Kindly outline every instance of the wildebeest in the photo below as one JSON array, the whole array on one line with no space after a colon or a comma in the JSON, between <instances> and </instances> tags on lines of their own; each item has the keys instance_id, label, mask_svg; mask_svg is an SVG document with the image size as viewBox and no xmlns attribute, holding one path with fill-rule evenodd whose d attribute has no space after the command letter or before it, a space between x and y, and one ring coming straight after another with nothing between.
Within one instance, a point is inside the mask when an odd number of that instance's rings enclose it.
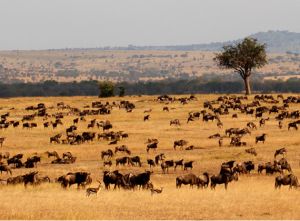
<instances>
[{"instance_id":1,"label":"wildebeest","mask_svg":"<svg viewBox=\"0 0 300 221\"><path fill-rule=\"evenodd\" d=\"M151 167L155 167L155 163L154 160L150 159L147 159L147 163L150 167L151 170Z\"/></svg>"},{"instance_id":2,"label":"wildebeest","mask_svg":"<svg viewBox=\"0 0 300 221\"><path fill-rule=\"evenodd\" d=\"M21 175L14 177L9 177L7 180L7 185L11 185L10 184L14 185L19 184L24 182L24 177Z\"/></svg>"},{"instance_id":3,"label":"wildebeest","mask_svg":"<svg viewBox=\"0 0 300 221\"><path fill-rule=\"evenodd\" d=\"M150 149L156 150L158 146L158 141L154 141L154 142L147 144L147 150L146 148L147 153L148 153Z\"/></svg>"},{"instance_id":4,"label":"wildebeest","mask_svg":"<svg viewBox=\"0 0 300 221\"><path fill-rule=\"evenodd\" d=\"M245 152L251 154L255 156L257 156L257 152L256 152L255 148L248 148L250 149L245 149Z\"/></svg>"},{"instance_id":5,"label":"wildebeest","mask_svg":"<svg viewBox=\"0 0 300 221\"><path fill-rule=\"evenodd\" d=\"M238 179L238 175L230 170L229 170L225 167L221 167L221 170L219 174L218 175L214 175L212 176L210 182L211 180L211 189L215 189L216 185L219 184L223 184L225 185L225 189L227 189L228 183L232 181L233 180L237 181Z\"/></svg>"},{"instance_id":6,"label":"wildebeest","mask_svg":"<svg viewBox=\"0 0 300 221\"><path fill-rule=\"evenodd\" d=\"M110 149L109 149L105 151L101 151L101 159L105 159L104 158L106 155L109 159L113 157L113 151Z\"/></svg>"},{"instance_id":7,"label":"wildebeest","mask_svg":"<svg viewBox=\"0 0 300 221\"><path fill-rule=\"evenodd\" d=\"M0 143L1 147L2 147L5 140L5 138L4 137L0 137Z\"/></svg>"},{"instance_id":8,"label":"wildebeest","mask_svg":"<svg viewBox=\"0 0 300 221\"><path fill-rule=\"evenodd\" d=\"M190 185L190 187L194 187L192 186L195 185L198 187L200 186L200 182L198 177L194 174L190 173L182 176L177 177L176 180L176 188L180 188L182 185L182 184L186 185Z\"/></svg>"},{"instance_id":9,"label":"wildebeest","mask_svg":"<svg viewBox=\"0 0 300 221\"><path fill-rule=\"evenodd\" d=\"M24 185L26 188L29 183L33 185L36 184L38 171L34 171L36 172L31 172L27 174L23 175L23 179Z\"/></svg>"},{"instance_id":10,"label":"wildebeest","mask_svg":"<svg viewBox=\"0 0 300 221\"><path fill-rule=\"evenodd\" d=\"M92 182L92 178L90 177L90 173L86 172L76 172L74 173L70 172L65 175L60 177L58 180L58 182L60 182L63 188L69 187L74 184L77 184L77 188L79 188L81 185L84 189L84 187Z\"/></svg>"},{"instance_id":11,"label":"wildebeest","mask_svg":"<svg viewBox=\"0 0 300 221\"><path fill-rule=\"evenodd\" d=\"M170 121L170 126L174 124L174 125L179 126L180 126L180 122L179 119L175 119Z\"/></svg>"},{"instance_id":12,"label":"wildebeest","mask_svg":"<svg viewBox=\"0 0 300 221\"><path fill-rule=\"evenodd\" d=\"M48 158L53 157L59 158L59 156L57 152L55 151L49 152L51 151L46 151L45 154L47 154Z\"/></svg>"},{"instance_id":13,"label":"wildebeest","mask_svg":"<svg viewBox=\"0 0 300 221\"><path fill-rule=\"evenodd\" d=\"M264 133L261 135L256 137L255 141L256 145L259 141L264 143L266 139L266 135L268 135Z\"/></svg>"},{"instance_id":14,"label":"wildebeest","mask_svg":"<svg viewBox=\"0 0 300 221\"><path fill-rule=\"evenodd\" d=\"M210 180L208 172L204 172L203 175L198 177L199 181L198 179L199 185L201 187L206 187L204 188L208 187Z\"/></svg>"},{"instance_id":15,"label":"wildebeest","mask_svg":"<svg viewBox=\"0 0 300 221\"><path fill-rule=\"evenodd\" d=\"M246 174L252 172L250 171L255 169L254 163L251 161L247 161L236 165L233 169L233 172L236 172L240 174Z\"/></svg>"},{"instance_id":16,"label":"wildebeest","mask_svg":"<svg viewBox=\"0 0 300 221\"><path fill-rule=\"evenodd\" d=\"M184 145L186 145L188 142L185 140L181 140L183 139L175 141L174 140L174 144L173 147L175 151L176 149L177 145L178 146L182 149Z\"/></svg>"},{"instance_id":17,"label":"wildebeest","mask_svg":"<svg viewBox=\"0 0 300 221\"><path fill-rule=\"evenodd\" d=\"M289 185L289 188L295 187L295 188L299 187L299 185L298 178L293 174L289 174L287 175L281 175L276 177L275 180L275 186L276 190L278 187L280 190L281 185Z\"/></svg>"},{"instance_id":18,"label":"wildebeest","mask_svg":"<svg viewBox=\"0 0 300 221\"><path fill-rule=\"evenodd\" d=\"M187 170L188 168L192 169L193 167L193 165L194 161L187 161L189 162L184 162L184 170Z\"/></svg>"},{"instance_id":19,"label":"wildebeest","mask_svg":"<svg viewBox=\"0 0 300 221\"><path fill-rule=\"evenodd\" d=\"M161 166L163 173L167 172L168 174L168 171L169 167L173 167L174 165L174 161L172 160L168 160L163 162L162 161Z\"/></svg>"},{"instance_id":20,"label":"wildebeest","mask_svg":"<svg viewBox=\"0 0 300 221\"><path fill-rule=\"evenodd\" d=\"M120 188L120 187L125 185L125 183L123 175L117 170L116 170L112 172L106 171L104 171L103 180L106 189L110 189L110 184L114 184L114 190L116 187Z\"/></svg>"},{"instance_id":21,"label":"wildebeest","mask_svg":"<svg viewBox=\"0 0 300 221\"><path fill-rule=\"evenodd\" d=\"M144 188L150 180L150 178L151 172L149 171L145 171L145 172L135 175L131 176L129 180L130 180L130 185L134 188L135 186L142 187Z\"/></svg>"},{"instance_id":22,"label":"wildebeest","mask_svg":"<svg viewBox=\"0 0 300 221\"><path fill-rule=\"evenodd\" d=\"M286 148L282 147L284 148L277 149L274 154L274 158L276 158L277 155L281 155L285 156L285 155L287 152Z\"/></svg>"},{"instance_id":23,"label":"wildebeest","mask_svg":"<svg viewBox=\"0 0 300 221\"><path fill-rule=\"evenodd\" d=\"M150 119L150 115L146 115L145 117L144 115L144 121L146 121Z\"/></svg>"},{"instance_id":24,"label":"wildebeest","mask_svg":"<svg viewBox=\"0 0 300 221\"><path fill-rule=\"evenodd\" d=\"M118 151L123 152L124 152L128 154L129 156L131 153L131 152L127 146L125 145L120 145L122 146L115 147L115 153L120 152Z\"/></svg>"},{"instance_id":25,"label":"wildebeest","mask_svg":"<svg viewBox=\"0 0 300 221\"><path fill-rule=\"evenodd\" d=\"M11 176L12 175L12 171L11 170L7 165L1 164L0 163L0 167L1 175L3 171L6 171L8 175L9 172Z\"/></svg>"},{"instance_id":26,"label":"wildebeest","mask_svg":"<svg viewBox=\"0 0 300 221\"><path fill-rule=\"evenodd\" d=\"M183 159L180 159L182 160L175 161L175 165L174 170L176 170L177 166L180 166L183 170Z\"/></svg>"},{"instance_id":27,"label":"wildebeest","mask_svg":"<svg viewBox=\"0 0 300 221\"><path fill-rule=\"evenodd\" d=\"M247 125L248 128L253 129L257 129L257 126L252 122L248 122Z\"/></svg>"},{"instance_id":28,"label":"wildebeest","mask_svg":"<svg viewBox=\"0 0 300 221\"><path fill-rule=\"evenodd\" d=\"M161 153L155 156L155 164L158 165L161 160L162 162L165 158L165 157L164 153Z\"/></svg>"},{"instance_id":29,"label":"wildebeest","mask_svg":"<svg viewBox=\"0 0 300 221\"><path fill-rule=\"evenodd\" d=\"M130 157L129 159L133 165L136 165L140 167L142 166L141 160L139 156L133 156L135 157Z\"/></svg>"},{"instance_id":30,"label":"wildebeest","mask_svg":"<svg viewBox=\"0 0 300 221\"><path fill-rule=\"evenodd\" d=\"M116 158L116 165L117 167L120 163L120 165L124 165L129 163L129 157L122 157L120 158Z\"/></svg>"},{"instance_id":31,"label":"wildebeest","mask_svg":"<svg viewBox=\"0 0 300 221\"><path fill-rule=\"evenodd\" d=\"M104 168L107 164L110 168L112 165L112 161L110 160L108 161L104 161L103 164Z\"/></svg>"},{"instance_id":32,"label":"wildebeest","mask_svg":"<svg viewBox=\"0 0 300 221\"><path fill-rule=\"evenodd\" d=\"M54 142L59 144L60 142L59 138L60 139L62 135L61 133L59 134L58 134L54 136L50 137L50 143Z\"/></svg>"},{"instance_id":33,"label":"wildebeest","mask_svg":"<svg viewBox=\"0 0 300 221\"><path fill-rule=\"evenodd\" d=\"M266 170L266 174L268 175L276 173L276 172L281 173L282 173L282 171L281 166L277 163L275 161L273 165L271 162L266 162L268 163L258 164L258 170L257 168L258 173L262 173L263 170Z\"/></svg>"},{"instance_id":34,"label":"wildebeest","mask_svg":"<svg viewBox=\"0 0 300 221\"><path fill-rule=\"evenodd\" d=\"M294 129L298 130L298 127L296 122L290 122L288 125L288 130L290 130L290 128L296 128Z\"/></svg>"}]
</instances>

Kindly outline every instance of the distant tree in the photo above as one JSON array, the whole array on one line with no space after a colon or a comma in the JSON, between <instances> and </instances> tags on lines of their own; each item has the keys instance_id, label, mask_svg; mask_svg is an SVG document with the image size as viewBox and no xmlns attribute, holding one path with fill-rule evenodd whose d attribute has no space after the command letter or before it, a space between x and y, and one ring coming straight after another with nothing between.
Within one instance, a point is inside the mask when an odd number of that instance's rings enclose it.
<instances>
[{"instance_id":1,"label":"distant tree","mask_svg":"<svg viewBox=\"0 0 300 221\"><path fill-rule=\"evenodd\" d=\"M258 43L256 39L250 38L245 38L243 41L234 45L228 45L223 47L223 51L221 53L217 53L214 59L220 67L228 69L232 69L236 72L240 74L244 81L245 87L246 95L251 95L250 78L253 69L263 67L267 62L267 58L265 48L265 44Z\"/></svg>"},{"instance_id":2,"label":"distant tree","mask_svg":"<svg viewBox=\"0 0 300 221\"><path fill-rule=\"evenodd\" d=\"M113 82L107 81L101 81L103 82L99 82L99 86L100 92L99 97L110 97L114 96L114 88L115 86Z\"/></svg>"},{"instance_id":3,"label":"distant tree","mask_svg":"<svg viewBox=\"0 0 300 221\"><path fill-rule=\"evenodd\" d=\"M125 94L125 88L122 86L118 87L119 89L119 97L123 97Z\"/></svg>"}]
</instances>

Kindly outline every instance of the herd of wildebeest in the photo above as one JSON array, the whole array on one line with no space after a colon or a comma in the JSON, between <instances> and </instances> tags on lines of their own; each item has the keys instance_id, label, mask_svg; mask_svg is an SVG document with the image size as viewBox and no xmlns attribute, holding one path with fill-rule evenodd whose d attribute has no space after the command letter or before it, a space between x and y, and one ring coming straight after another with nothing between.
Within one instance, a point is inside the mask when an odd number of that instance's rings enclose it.
<instances>
[{"instance_id":1,"label":"herd of wildebeest","mask_svg":"<svg viewBox=\"0 0 300 221\"><path fill-rule=\"evenodd\" d=\"M184 185L196 186L200 188L205 188L209 186L213 189L219 184L224 184L226 190L229 182L238 180L240 174L249 174L256 169L259 174L264 172L268 175L279 173L275 178L275 188L279 188L283 185L289 185L290 188L299 186L298 180L285 156L288 148L281 147L274 152L274 161L254 165L253 161L237 162L233 160L221 164L219 173L214 175L204 172L200 176L192 173L194 161L174 160L167 160L166 154L156 152L159 147L159 140L155 138L149 138L144 142L146 154L153 151L156 155L153 159L149 158L143 163L140 156L133 156L129 146L118 144L131 135L122 131L113 131L113 125L109 120L99 122L96 118L87 122L86 116L109 115L115 108L123 109L130 114L135 108L135 104L129 101L105 102L95 101L89 106L85 106L83 110L67 105L62 102L57 103L56 107L47 107L41 102L35 106L29 106L24 110L35 111L30 115L25 115L19 120L10 120L10 112L1 115L0 132L10 127L14 128L33 129L38 126L34 121L38 118L42 118L44 128L52 127L54 129L65 124L64 116L74 116L71 126L67 127L64 133L55 134L49 138L49 142L54 145L78 145L96 140L115 146L99 153L99 158L103 163L104 168L102 181L98 179L99 187L85 189L87 196L98 193L103 183L106 190L110 189L110 185L114 185L114 189L118 188L129 189L149 189L152 194L162 192L163 188L155 188L151 180L151 175L154 167L160 166L163 174L167 175L170 168L176 169L181 168L185 173L174 180L177 189ZM270 119L271 115L278 121L278 130L297 130L300 123L300 110L290 111L289 107L291 103L300 103L300 97L277 95L256 95L253 101L249 101L247 96L229 95L231 96L219 96L216 100L205 101L199 111L187 112L187 122L182 122L178 119L170 120L170 127L179 127L184 123L188 124L201 119L205 122L215 122L220 129L224 129L224 134L214 133L206 139L216 139L216 145L222 146L227 145L233 147L247 146L247 142L243 141L243 136L251 136L251 132L259 127L263 128ZM25 160L22 153L12 156L7 152L0 154L0 171L12 175L5 180L1 179L1 183L12 185L23 183L25 187L29 184L36 185L46 182L52 182L48 176L41 177L37 171L14 177L12 171L19 168L36 168L41 161L41 157L37 153ZM84 187L92 183L91 173L84 171L65 173L53 180L65 189L76 183L78 187ZM237 118L241 115L248 115L258 120L259 126L251 121L246 124L244 128L226 128L222 121L222 115L229 115L231 109L237 113L232 114L231 118ZM183 105L198 100L194 95L188 97L176 98L166 95L157 97L155 101L163 104L162 112L170 112L168 104L177 102ZM76 157L70 152L64 152L61 157L56 151L46 151L47 158L53 158L51 164L69 164L76 163ZM114 163L118 166L140 167L146 162L150 169L136 175L130 172L125 174L115 170L109 170ZM174 140L173 148L175 152L177 149L191 151L200 147L190 145L186 139ZM262 133L261 135L253 137L255 144L267 142L268 133ZM80 122L86 123L87 131L81 133L77 133L77 124ZM141 121L151 121L151 108L144 111L144 117ZM244 150L246 153L257 156L256 148L252 147ZM0 137L0 147L6 142L6 137ZM89 128L98 128L101 133L91 132ZM54 114L48 114L49 110L58 110ZM122 157L117 157L118 152L124 153ZM231 140L226 145L225 140Z\"/></svg>"}]
</instances>

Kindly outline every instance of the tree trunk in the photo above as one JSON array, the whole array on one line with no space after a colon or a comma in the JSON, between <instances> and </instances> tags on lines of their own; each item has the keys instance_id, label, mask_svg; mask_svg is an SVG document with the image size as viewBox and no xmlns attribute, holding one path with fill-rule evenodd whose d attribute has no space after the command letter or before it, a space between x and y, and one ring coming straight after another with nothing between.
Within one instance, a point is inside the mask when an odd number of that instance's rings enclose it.
<instances>
[{"instance_id":1,"label":"tree trunk","mask_svg":"<svg viewBox=\"0 0 300 221\"><path fill-rule=\"evenodd\" d=\"M250 77L249 76L248 76L244 78L245 89L246 95L251 95L250 79Z\"/></svg>"}]
</instances>

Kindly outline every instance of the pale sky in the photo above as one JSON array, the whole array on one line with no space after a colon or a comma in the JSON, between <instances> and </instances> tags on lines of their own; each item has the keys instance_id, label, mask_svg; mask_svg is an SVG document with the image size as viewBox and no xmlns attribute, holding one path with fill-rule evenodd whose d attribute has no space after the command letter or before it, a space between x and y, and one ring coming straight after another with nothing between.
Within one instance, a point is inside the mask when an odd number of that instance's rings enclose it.
<instances>
[{"instance_id":1,"label":"pale sky","mask_svg":"<svg viewBox=\"0 0 300 221\"><path fill-rule=\"evenodd\" d=\"M261 31L276 30L286 30L300 33L300 0L0 0L0 50L23 49L78 48L112 46L126 46L130 44L141 46L146 45L168 45L202 43L233 40Z\"/></svg>"}]
</instances>

